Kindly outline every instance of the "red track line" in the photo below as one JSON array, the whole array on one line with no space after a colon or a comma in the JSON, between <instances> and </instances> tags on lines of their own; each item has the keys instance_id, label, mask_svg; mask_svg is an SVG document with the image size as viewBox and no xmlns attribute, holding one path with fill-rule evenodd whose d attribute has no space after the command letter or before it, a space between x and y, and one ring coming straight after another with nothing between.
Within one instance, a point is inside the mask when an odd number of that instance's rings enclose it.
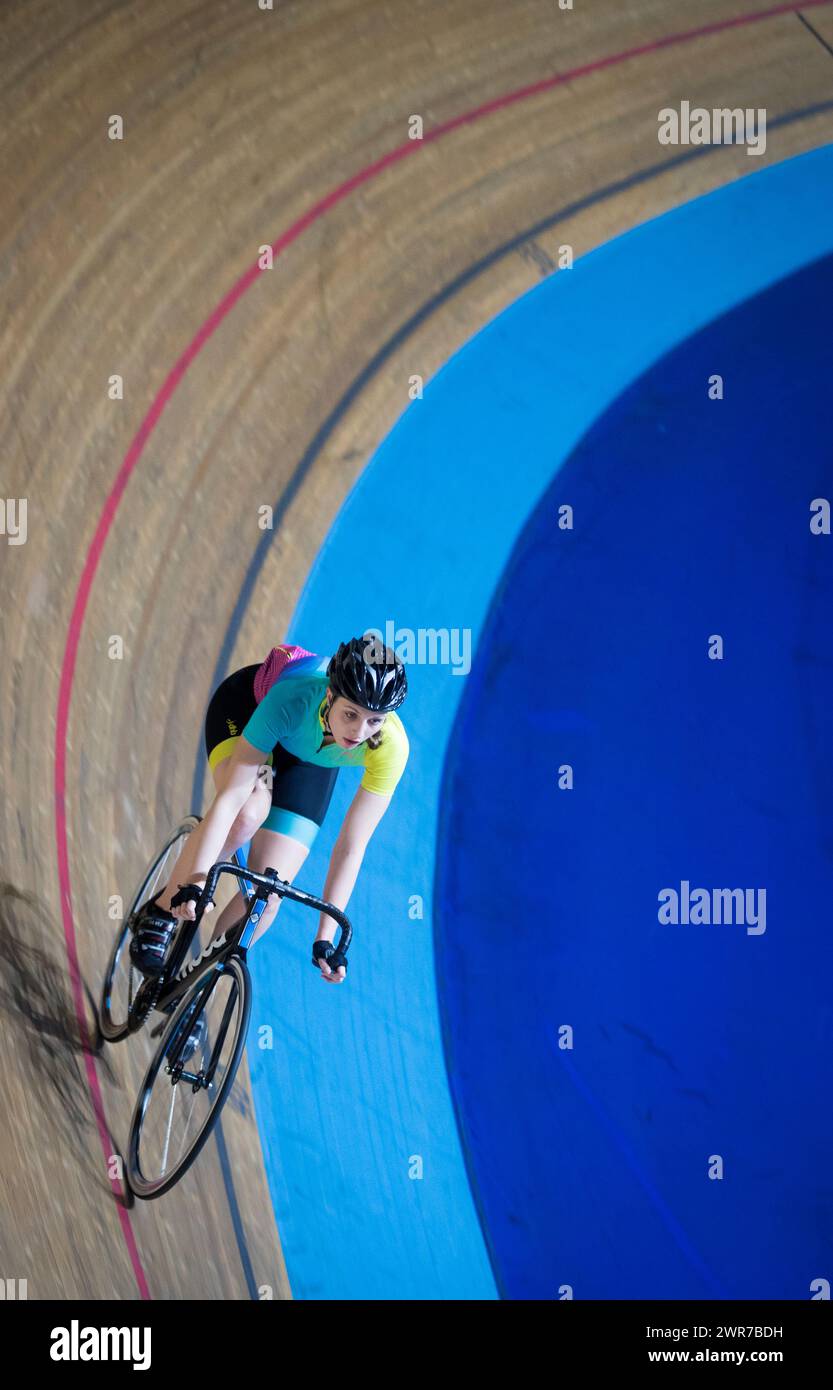
<instances>
[{"instance_id":1,"label":"red track line","mask_svg":"<svg viewBox=\"0 0 833 1390\"><path fill-rule=\"evenodd\" d=\"M784 3L771 9L757 11L718 21L694 29L668 35L663 38L626 50L538 81L487 102L434 128L424 136L424 142L436 139L458 128L511 105L585 76L659 50L736 27L743 26L788 13L829 4L833 0L806 0L806 4Z\"/></svg>"},{"instance_id":2,"label":"red track line","mask_svg":"<svg viewBox=\"0 0 833 1390\"><path fill-rule=\"evenodd\" d=\"M163 382L127 452L99 518L76 593L62 656L56 723L54 801L56 841L61 908L70 976L80 1035L88 1043L83 994L72 907L65 801L68 721L77 653L89 596L103 548L128 481L157 422L190 364L261 272L257 262L238 279L197 332ZM671 46L784 14L832 4L833 0L806 0L802 3L786 3L678 33L594 61L505 94L430 129L420 141L407 141L357 172L320 199L271 245L275 257L299 238L300 234L355 190L427 144L505 108L582 77ZM142 1299L151 1298L120 1182L111 1180L124 1236ZM107 1128L99 1081L92 1052L88 1045L84 1054L92 1104L105 1158L109 1159L112 1148Z\"/></svg>"}]
</instances>

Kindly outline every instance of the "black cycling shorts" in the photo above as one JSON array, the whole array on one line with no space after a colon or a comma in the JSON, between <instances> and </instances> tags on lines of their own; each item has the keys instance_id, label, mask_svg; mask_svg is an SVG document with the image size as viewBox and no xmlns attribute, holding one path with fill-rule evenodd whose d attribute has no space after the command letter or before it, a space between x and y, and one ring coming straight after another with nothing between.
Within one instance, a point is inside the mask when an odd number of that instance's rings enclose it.
<instances>
[{"instance_id":1,"label":"black cycling shorts","mask_svg":"<svg viewBox=\"0 0 833 1390\"><path fill-rule=\"evenodd\" d=\"M310 847L328 809L339 769L319 766L301 760L277 743L270 754L263 759L272 766L272 805L263 827L289 836ZM231 753L239 737L257 705L254 693L254 677L260 666L259 662L230 674L218 687L210 699L205 721L205 743L211 770Z\"/></svg>"}]
</instances>

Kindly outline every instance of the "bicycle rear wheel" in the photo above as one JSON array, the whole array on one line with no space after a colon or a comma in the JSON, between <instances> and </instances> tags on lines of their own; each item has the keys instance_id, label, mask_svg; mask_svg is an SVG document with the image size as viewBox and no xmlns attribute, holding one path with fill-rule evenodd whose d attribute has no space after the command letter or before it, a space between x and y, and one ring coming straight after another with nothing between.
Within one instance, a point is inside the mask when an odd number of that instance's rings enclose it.
<instances>
[{"instance_id":1,"label":"bicycle rear wheel","mask_svg":"<svg viewBox=\"0 0 833 1390\"><path fill-rule=\"evenodd\" d=\"M113 1042L126 1038L132 1030L130 1026L130 1011L137 992L144 977L131 962L129 952L132 919L140 906L166 883L183 847L186 838L199 824L200 818L192 815L183 820L148 867L130 904L129 911L119 927L103 982L99 1010L99 1025L104 1039Z\"/></svg>"},{"instance_id":2,"label":"bicycle rear wheel","mask_svg":"<svg viewBox=\"0 0 833 1390\"><path fill-rule=\"evenodd\" d=\"M163 1195L185 1174L207 1141L233 1085L245 1045L251 1006L250 974L242 957L233 955L202 977L184 998L169 1023L145 1077L133 1115L128 1145L127 1177L130 1188L139 1198L150 1199ZM199 1016L205 1020L205 1033L195 1053L189 1053L189 1040Z\"/></svg>"}]
</instances>

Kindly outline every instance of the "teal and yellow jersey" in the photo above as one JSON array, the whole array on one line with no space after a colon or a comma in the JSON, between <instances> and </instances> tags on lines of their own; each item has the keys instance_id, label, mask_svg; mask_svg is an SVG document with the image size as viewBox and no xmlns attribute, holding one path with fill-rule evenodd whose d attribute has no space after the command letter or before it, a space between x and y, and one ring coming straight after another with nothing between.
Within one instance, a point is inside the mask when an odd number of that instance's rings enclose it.
<instances>
[{"instance_id":1,"label":"teal and yellow jersey","mask_svg":"<svg viewBox=\"0 0 833 1390\"><path fill-rule=\"evenodd\" d=\"M241 732L252 745L266 754L278 743L301 761L328 767L355 766L365 769L360 785L366 790L387 795L392 793L401 777L409 756L409 742L400 718L395 712L387 713L382 730L382 740L378 748L372 749L365 743L354 749L345 749L334 743L322 745L326 732L323 719L328 683L326 672L329 658L310 654L284 666L279 676L267 691Z\"/></svg>"}]
</instances>

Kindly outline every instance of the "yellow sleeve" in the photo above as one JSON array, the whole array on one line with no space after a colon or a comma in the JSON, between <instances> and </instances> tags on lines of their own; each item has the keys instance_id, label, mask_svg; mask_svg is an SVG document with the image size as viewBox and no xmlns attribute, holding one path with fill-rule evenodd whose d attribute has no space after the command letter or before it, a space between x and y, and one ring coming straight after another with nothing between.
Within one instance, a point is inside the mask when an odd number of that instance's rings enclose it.
<instances>
[{"instance_id":1,"label":"yellow sleeve","mask_svg":"<svg viewBox=\"0 0 833 1390\"><path fill-rule=\"evenodd\" d=\"M377 749L367 749L364 774L361 783L362 788L369 791L387 795L393 792L404 771L409 755L409 742L401 721L395 713L389 713L385 720L383 741Z\"/></svg>"}]
</instances>

